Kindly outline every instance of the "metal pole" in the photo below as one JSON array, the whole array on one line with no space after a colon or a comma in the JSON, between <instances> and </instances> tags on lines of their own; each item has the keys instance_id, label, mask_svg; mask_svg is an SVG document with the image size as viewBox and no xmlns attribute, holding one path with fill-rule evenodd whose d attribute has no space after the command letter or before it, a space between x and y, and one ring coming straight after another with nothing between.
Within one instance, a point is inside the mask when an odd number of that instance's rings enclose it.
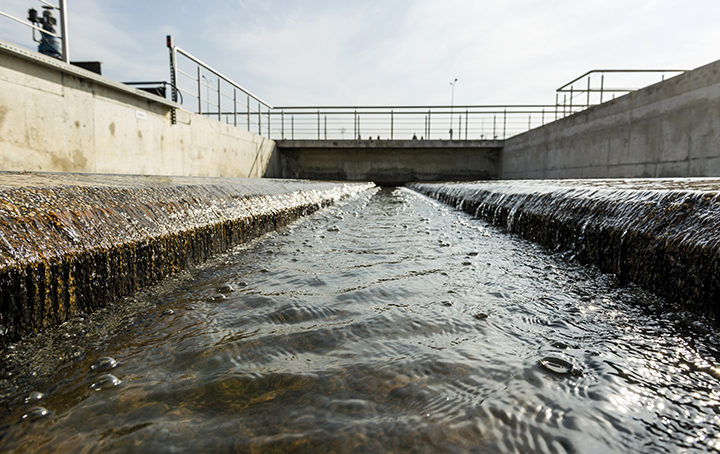
<instances>
[{"instance_id":1,"label":"metal pole","mask_svg":"<svg viewBox=\"0 0 720 454\"><path fill-rule=\"evenodd\" d=\"M559 93L557 92L556 91L555 109L555 120L559 119L558 118L558 114L559 98Z\"/></svg>"},{"instance_id":2,"label":"metal pole","mask_svg":"<svg viewBox=\"0 0 720 454\"><path fill-rule=\"evenodd\" d=\"M358 113L357 120L357 127L358 137L360 140L361 136L360 120L360 116Z\"/></svg>"},{"instance_id":3,"label":"metal pole","mask_svg":"<svg viewBox=\"0 0 720 454\"><path fill-rule=\"evenodd\" d=\"M291 115L291 139L294 140L294 117L295 116Z\"/></svg>"},{"instance_id":4,"label":"metal pole","mask_svg":"<svg viewBox=\"0 0 720 454\"><path fill-rule=\"evenodd\" d=\"M250 99L248 94L247 99L247 105L246 103L247 109L247 130L250 131L251 131L251 114Z\"/></svg>"},{"instance_id":5,"label":"metal pole","mask_svg":"<svg viewBox=\"0 0 720 454\"><path fill-rule=\"evenodd\" d=\"M574 88L572 85L570 88L569 111L569 114L572 115L573 111L573 102L574 92Z\"/></svg>"},{"instance_id":6,"label":"metal pole","mask_svg":"<svg viewBox=\"0 0 720 454\"><path fill-rule=\"evenodd\" d=\"M458 134L457 136L459 141L462 136L462 116L461 114L457 117L459 117L458 126Z\"/></svg>"},{"instance_id":7,"label":"metal pole","mask_svg":"<svg viewBox=\"0 0 720 454\"><path fill-rule=\"evenodd\" d=\"M258 100L258 134L261 135L262 135L262 118L261 109L262 107L260 102Z\"/></svg>"},{"instance_id":8,"label":"metal pole","mask_svg":"<svg viewBox=\"0 0 720 454\"><path fill-rule=\"evenodd\" d=\"M508 110L504 109L503 118L503 140L505 140L506 136L506 117L507 111Z\"/></svg>"},{"instance_id":9,"label":"metal pole","mask_svg":"<svg viewBox=\"0 0 720 454\"><path fill-rule=\"evenodd\" d=\"M271 110L268 106L267 115L267 137L270 138L271 136Z\"/></svg>"},{"instance_id":10,"label":"metal pole","mask_svg":"<svg viewBox=\"0 0 720 454\"><path fill-rule=\"evenodd\" d=\"M427 115L425 115L424 118L424 137L427 138Z\"/></svg>"},{"instance_id":11,"label":"metal pole","mask_svg":"<svg viewBox=\"0 0 720 454\"><path fill-rule=\"evenodd\" d=\"M392 109L391 108L390 123L390 139L393 140L394 136L394 113Z\"/></svg>"},{"instance_id":12,"label":"metal pole","mask_svg":"<svg viewBox=\"0 0 720 454\"><path fill-rule=\"evenodd\" d=\"M327 115L324 115L324 139L327 140Z\"/></svg>"},{"instance_id":13,"label":"metal pole","mask_svg":"<svg viewBox=\"0 0 720 454\"><path fill-rule=\"evenodd\" d=\"M467 109L466 108L465 117L465 140L469 139L468 138L468 118L469 113Z\"/></svg>"},{"instance_id":14,"label":"metal pole","mask_svg":"<svg viewBox=\"0 0 720 454\"><path fill-rule=\"evenodd\" d=\"M567 116L567 95L565 92L563 95L563 117Z\"/></svg>"},{"instance_id":15,"label":"metal pole","mask_svg":"<svg viewBox=\"0 0 720 454\"><path fill-rule=\"evenodd\" d=\"M65 63L70 63L69 50L68 26L67 17L67 4L66 0L59 0L60 20L60 24L62 44L62 56Z\"/></svg>"},{"instance_id":16,"label":"metal pole","mask_svg":"<svg viewBox=\"0 0 720 454\"><path fill-rule=\"evenodd\" d=\"M355 109L354 112L354 122L353 139L357 138L358 136L358 132L357 128L358 124L357 109Z\"/></svg>"},{"instance_id":17,"label":"metal pole","mask_svg":"<svg viewBox=\"0 0 720 454\"><path fill-rule=\"evenodd\" d=\"M544 117L545 111L544 113L544 108L542 109L541 118L541 125L544 126Z\"/></svg>"},{"instance_id":18,"label":"metal pole","mask_svg":"<svg viewBox=\"0 0 720 454\"><path fill-rule=\"evenodd\" d=\"M197 68L197 78L198 98L198 114L202 114L201 102L202 104L201 91L202 86L201 81L201 68L199 65Z\"/></svg>"},{"instance_id":19,"label":"metal pole","mask_svg":"<svg viewBox=\"0 0 720 454\"><path fill-rule=\"evenodd\" d=\"M496 139L497 135L496 134L496 114L493 114L493 140Z\"/></svg>"},{"instance_id":20,"label":"metal pole","mask_svg":"<svg viewBox=\"0 0 720 454\"><path fill-rule=\"evenodd\" d=\"M586 108L589 108L590 106L590 94L591 82L591 78L592 77L588 76L587 93L586 104Z\"/></svg>"},{"instance_id":21,"label":"metal pole","mask_svg":"<svg viewBox=\"0 0 720 454\"><path fill-rule=\"evenodd\" d=\"M604 74L601 75L600 94L600 103L604 102L603 101L604 82Z\"/></svg>"},{"instance_id":22,"label":"metal pole","mask_svg":"<svg viewBox=\"0 0 720 454\"><path fill-rule=\"evenodd\" d=\"M431 111L429 108L427 117L428 119L428 130L427 137L428 141L430 139L431 131Z\"/></svg>"},{"instance_id":23,"label":"metal pole","mask_svg":"<svg viewBox=\"0 0 720 454\"><path fill-rule=\"evenodd\" d=\"M174 41L171 35L166 35L166 44L169 49L170 67L171 100L176 103L178 99L177 90L177 76L176 53L174 45ZM177 124L176 110L173 106L171 109L171 124Z\"/></svg>"},{"instance_id":24,"label":"metal pole","mask_svg":"<svg viewBox=\"0 0 720 454\"><path fill-rule=\"evenodd\" d=\"M218 109L218 120L222 122L221 113L222 109L221 108L221 82L220 78L218 78L217 89Z\"/></svg>"},{"instance_id":25,"label":"metal pole","mask_svg":"<svg viewBox=\"0 0 720 454\"><path fill-rule=\"evenodd\" d=\"M234 126L237 127L237 91L234 87L233 90L233 104L234 122Z\"/></svg>"},{"instance_id":26,"label":"metal pole","mask_svg":"<svg viewBox=\"0 0 720 454\"><path fill-rule=\"evenodd\" d=\"M318 108L317 113L317 139L320 140L320 111Z\"/></svg>"},{"instance_id":27,"label":"metal pole","mask_svg":"<svg viewBox=\"0 0 720 454\"><path fill-rule=\"evenodd\" d=\"M528 121L528 130L532 129L531 128L531 115L533 114L529 114Z\"/></svg>"},{"instance_id":28,"label":"metal pole","mask_svg":"<svg viewBox=\"0 0 720 454\"><path fill-rule=\"evenodd\" d=\"M283 141L285 137L284 132L284 110L285 109L281 110L281 138Z\"/></svg>"}]
</instances>

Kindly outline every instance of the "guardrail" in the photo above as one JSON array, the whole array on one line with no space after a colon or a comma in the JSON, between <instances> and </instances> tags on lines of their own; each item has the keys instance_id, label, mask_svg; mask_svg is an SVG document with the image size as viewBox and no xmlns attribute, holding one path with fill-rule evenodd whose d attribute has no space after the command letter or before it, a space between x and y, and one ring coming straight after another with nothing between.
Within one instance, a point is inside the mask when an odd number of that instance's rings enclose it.
<instances>
[{"instance_id":1,"label":"guardrail","mask_svg":"<svg viewBox=\"0 0 720 454\"><path fill-rule=\"evenodd\" d=\"M184 94L188 96L188 102L196 101L196 113L203 115L216 116L218 120L240 127L246 127L248 131L254 131L259 134L263 134L263 117L267 117L266 126L267 135L270 136L270 113L272 106L238 84L231 79L187 51L175 45L172 36L167 35L166 42L170 56L171 88L171 100L178 103L178 94ZM172 113L172 122L176 121L175 112Z\"/></svg>"},{"instance_id":2,"label":"guardrail","mask_svg":"<svg viewBox=\"0 0 720 454\"><path fill-rule=\"evenodd\" d=\"M556 104L563 117L602 103L607 100L606 95L614 99L617 94L623 95L648 85L665 80L666 75L676 76L687 71L682 69L593 69L565 84L556 90ZM636 88L630 88L610 85L606 86L606 76L611 76L611 83L617 83L621 81L626 84L631 84ZM659 74L659 80L656 79Z\"/></svg>"},{"instance_id":3,"label":"guardrail","mask_svg":"<svg viewBox=\"0 0 720 454\"><path fill-rule=\"evenodd\" d=\"M187 102L180 102L198 113L276 139L356 140L361 139L401 140L405 139L434 140L502 140L602 103L605 96L630 93L636 89L606 86L606 75L650 74L664 79L667 74L675 75L686 71L677 69L593 69L556 89L556 101L554 105L482 105L330 106L272 106L193 55L174 44L172 36L167 36L167 45L170 51L171 85L171 99L177 103L178 96L187 95ZM644 86L649 84L645 81L634 85Z\"/></svg>"},{"instance_id":4,"label":"guardrail","mask_svg":"<svg viewBox=\"0 0 720 454\"><path fill-rule=\"evenodd\" d=\"M440 106L279 106L272 109L273 126L270 130L271 138L297 140L301 139L334 140L365 139L401 140L408 139L431 140L435 139L454 140L503 139L541 125L556 118L553 105L472 105Z\"/></svg>"}]
</instances>

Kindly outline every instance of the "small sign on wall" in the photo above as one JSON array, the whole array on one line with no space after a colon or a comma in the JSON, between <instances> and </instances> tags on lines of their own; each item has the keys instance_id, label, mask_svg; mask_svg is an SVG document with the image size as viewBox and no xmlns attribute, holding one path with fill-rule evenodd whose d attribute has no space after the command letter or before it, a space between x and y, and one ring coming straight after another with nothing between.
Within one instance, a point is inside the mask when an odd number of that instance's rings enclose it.
<instances>
[{"instance_id":1,"label":"small sign on wall","mask_svg":"<svg viewBox=\"0 0 720 454\"><path fill-rule=\"evenodd\" d=\"M147 118L147 114L145 111L137 110L136 111L136 118L142 120L146 120Z\"/></svg>"}]
</instances>

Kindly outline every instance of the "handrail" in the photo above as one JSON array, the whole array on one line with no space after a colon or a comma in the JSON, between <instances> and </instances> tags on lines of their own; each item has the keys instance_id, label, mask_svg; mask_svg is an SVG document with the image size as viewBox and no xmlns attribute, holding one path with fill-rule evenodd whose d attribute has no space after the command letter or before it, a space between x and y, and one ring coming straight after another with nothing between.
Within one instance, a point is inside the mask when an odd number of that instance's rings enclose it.
<instances>
[{"instance_id":1,"label":"handrail","mask_svg":"<svg viewBox=\"0 0 720 454\"><path fill-rule=\"evenodd\" d=\"M558 91L569 91L563 89L586 77L594 73L652 73L685 72L688 70L682 69L593 69L574 79L555 90Z\"/></svg>"}]
</instances>

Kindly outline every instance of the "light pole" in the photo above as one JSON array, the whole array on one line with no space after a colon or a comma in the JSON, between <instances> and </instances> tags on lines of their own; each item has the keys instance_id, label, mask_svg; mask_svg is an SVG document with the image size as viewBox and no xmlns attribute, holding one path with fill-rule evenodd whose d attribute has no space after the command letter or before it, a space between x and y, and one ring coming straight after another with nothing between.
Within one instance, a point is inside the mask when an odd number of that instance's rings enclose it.
<instances>
[{"instance_id":1,"label":"light pole","mask_svg":"<svg viewBox=\"0 0 720 454\"><path fill-rule=\"evenodd\" d=\"M450 140L452 140L453 132L453 118L454 96L454 92L455 86L459 79L455 78L454 79L451 83L450 81L451 89L451 99L450 120L450 128L449 132L450 136Z\"/></svg>"}]
</instances>

